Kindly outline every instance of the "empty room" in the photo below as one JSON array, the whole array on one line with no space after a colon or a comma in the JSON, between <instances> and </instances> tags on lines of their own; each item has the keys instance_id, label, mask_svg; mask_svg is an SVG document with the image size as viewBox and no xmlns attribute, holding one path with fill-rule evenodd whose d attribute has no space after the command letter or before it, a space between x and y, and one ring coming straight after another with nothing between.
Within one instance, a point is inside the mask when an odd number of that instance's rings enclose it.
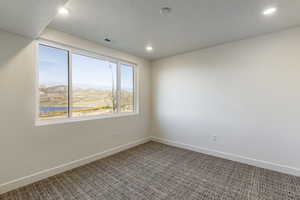
<instances>
[{"instance_id":1,"label":"empty room","mask_svg":"<svg viewBox=\"0 0 300 200\"><path fill-rule=\"evenodd\" d=\"M300 200L300 0L295 0L0 0L0 200Z\"/></svg>"}]
</instances>

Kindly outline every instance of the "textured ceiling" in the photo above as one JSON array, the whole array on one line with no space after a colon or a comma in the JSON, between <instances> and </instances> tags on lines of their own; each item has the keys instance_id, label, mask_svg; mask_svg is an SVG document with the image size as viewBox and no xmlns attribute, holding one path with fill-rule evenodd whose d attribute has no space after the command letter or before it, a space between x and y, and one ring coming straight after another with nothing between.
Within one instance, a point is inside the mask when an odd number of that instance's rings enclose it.
<instances>
[{"instance_id":1,"label":"textured ceiling","mask_svg":"<svg viewBox=\"0 0 300 200\"><path fill-rule=\"evenodd\" d=\"M86 39L99 42L107 46L117 49L152 60L226 42L254 36L295 26L300 24L300 0L83 0L70 0L66 5L71 11L69 18L64 18L57 16L51 24L51 27ZM273 17L266 17L261 14L263 10L270 6L278 6L278 11ZM172 7L172 12L167 16L161 16L160 9L165 6ZM144 47L148 44L152 44L155 50L151 53L147 53ZM114 41L110 44L104 42L105 36L110 38Z\"/></svg>"},{"instance_id":2,"label":"textured ceiling","mask_svg":"<svg viewBox=\"0 0 300 200\"><path fill-rule=\"evenodd\" d=\"M16 0L0 0L0 29L31 37L37 37L50 22L49 27L89 40L148 59L152 60L218 44L276 31L300 25L300 0L294 0L68 0ZM70 11L70 15L66 17L56 15L57 7L66 4ZM264 9L272 6L278 7L278 11L273 17L266 17L261 14ZM166 6L171 7L172 11L167 17L160 14L160 9ZM151 53L146 52L144 47L150 43L155 50ZM103 42L106 37L112 39L111 43Z\"/></svg>"},{"instance_id":3,"label":"textured ceiling","mask_svg":"<svg viewBox=\"0 0 300 200\"><path fill-rule=\"evenodd\" d=\"M0 0L0 29L10 32L30 37L34 38L38 36L51 21L56 14L58 7L65 4L68 0Z\"/></svg>"}]
</instances>

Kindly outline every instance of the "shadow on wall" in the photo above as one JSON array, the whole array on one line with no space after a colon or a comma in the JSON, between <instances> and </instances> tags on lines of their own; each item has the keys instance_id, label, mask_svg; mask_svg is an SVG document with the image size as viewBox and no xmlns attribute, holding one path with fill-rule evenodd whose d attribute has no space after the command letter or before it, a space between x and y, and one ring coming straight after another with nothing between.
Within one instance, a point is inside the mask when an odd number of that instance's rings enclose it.
<instances>
[{"instance_id":1,"label":"shadow on wall","mask_svg":"<svg viewBox=\"0 0 300 200\"><path fill-rule=\"evenodd\" d=\"M14 34L13 34L0 30L0 55L0 70L2 70L5 66L9 66L10 61L17 57L19 53L34 41L34 39L27 38Z\"/></svg>"},{"instance_id":2,"label":"shadow on wall","mask_svg":"<svg viewBox=\"0 0 300 200\"><path fill-rule=\"evenodd\" d=\"M34 100L34 95L35 69L35 50L34 39L24 37L6 32L0 30L0 97L0 109L3 116L0 116L0 124L7 125L11 124L12 121L19 120L23 120L21 117L23 113L30 113L30 115L34 116L34 111L32 107ZM23 96L21 101L20 96Z\"/></svg>"}]
</instances>

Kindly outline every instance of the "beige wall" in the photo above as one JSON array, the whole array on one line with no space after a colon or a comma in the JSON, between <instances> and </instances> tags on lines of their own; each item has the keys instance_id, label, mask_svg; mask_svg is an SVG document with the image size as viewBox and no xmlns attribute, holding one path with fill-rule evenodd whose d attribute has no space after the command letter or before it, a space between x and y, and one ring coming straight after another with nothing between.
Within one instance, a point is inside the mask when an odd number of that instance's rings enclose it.
<instances>
[{"instance_id":1,"label":"beige wall","mask_svg":"<svg viewBox=\"0 0 300 200\"><path fill-rule=\"evenodd\" d=\"M144 138L149 137L150 113L150 63L142 59L132 56L65 34L51 30L47 30L42 37L63 43L67 43L96 52L110 56L116 57L137 63L139 68L140 106L140 114L136 116L132 116L119 118L95 120L71 123L36 127L34 124L35 108L35 84L36 62L36 42L23 37L0 31L0 130L0 185L33 174L42 170L48 169L104 151L120 145L126 144Z\"/></svg>"},{"instance_id":2,"label":"beige wall","mask_svg":"<svg viewBox=\"0 0 300 200\"><path fill-rule=\"evenodd\" d=\"M300 147L300 34L300 27L289 30L231 43L159 60L154 62L152 68L153 98L153 135L166 141L196 150L285 172L300 175L300 161L299 157ZM217 141L213 141L214 136L218 137Z\"/></svg>"}]
</instances>

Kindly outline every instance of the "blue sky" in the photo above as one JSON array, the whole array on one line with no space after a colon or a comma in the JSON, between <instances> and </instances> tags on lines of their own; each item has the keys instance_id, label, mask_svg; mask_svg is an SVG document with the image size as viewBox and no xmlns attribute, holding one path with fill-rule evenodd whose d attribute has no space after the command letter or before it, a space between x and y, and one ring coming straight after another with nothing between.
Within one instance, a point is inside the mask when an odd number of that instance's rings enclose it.
<instances>
[{"instance_id":1,"label":"blue sky","mask_svg":"<svg viewBox=\"0 0 300 200\"><path fill-rule=\"evenodd\" d=\"M73 78L72 76L73 87L87 89L85 88L106 89L112 89L112 80L116 78L116 64L114 63L93 58L75 54L73 54L72 58L72 62L73 68L72 67ZM47 85L66 85L68 82L68 52L64 50L48 47L49 46L40 45L39 50L39 76L40 84ZM133 89L132 82L133 84L133 68L129 66L125 65L121 65L121 83L122 89L132 91Z\"/></svg>"}]
</instances>

